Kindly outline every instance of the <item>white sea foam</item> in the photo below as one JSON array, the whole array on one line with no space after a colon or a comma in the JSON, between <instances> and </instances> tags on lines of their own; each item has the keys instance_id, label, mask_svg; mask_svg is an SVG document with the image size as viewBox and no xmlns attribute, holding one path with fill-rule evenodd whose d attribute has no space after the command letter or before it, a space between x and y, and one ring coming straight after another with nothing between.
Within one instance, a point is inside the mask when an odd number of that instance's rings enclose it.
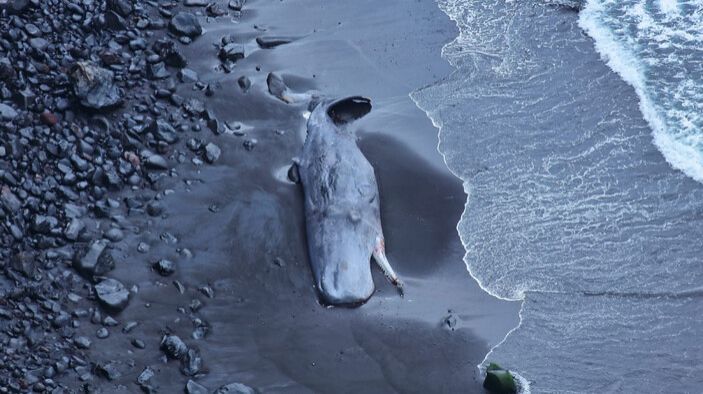
<instances>
[{"instance_id":1,"label":"white sea foam","mask_svg":"<svg viewBox=\"0 0 703 394\"><path fill-rule=\"evenodd\" d=\"M652 129L655 144L670 164L698 182L703 182L703 154L700 143L703 133L698 122L691 121L691 117L699 118L700 114L677 110L676 106L696 108L700 106L700 98L695 90L678 96L671 92L671 88L661 83L661 92L651 86L652 81L647 78L647 68L657 64L661 60L654 57L642 58L636 51L637 43L634 37L618 37L604 21L609 13L608 5L614 2L607 0L589 0L580 15L579 26L594 39L596 49L608 65L635 89L640 101L640 110ZM702 38L688 29L677 29L663 26L648 13L643 2L639 2L627 11L637 22L637 30L648 33L652 42L660 42L663 48L670 46L670 41L676 38L695 43ZM679 9L677 0L660 0L659 7L666 15L678 14ZM659 97L667 95L678 98L678 102L668 102L666 97ZM675 62L676 53L668 56ZM680 91L681 86L686 86L684 82L674 90ZM702 87L690 81L698 90Z\"/></svg>"}]
</instances>

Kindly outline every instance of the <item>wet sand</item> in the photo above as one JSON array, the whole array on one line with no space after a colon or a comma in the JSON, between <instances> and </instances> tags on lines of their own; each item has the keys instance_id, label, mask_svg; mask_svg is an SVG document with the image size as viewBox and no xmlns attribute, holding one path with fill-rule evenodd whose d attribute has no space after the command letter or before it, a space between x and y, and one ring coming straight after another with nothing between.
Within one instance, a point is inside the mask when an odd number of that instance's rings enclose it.
<instances>
[{"instance_id":1,"label":"wet sand","mask_svg":"<svg viewBox=\"0 0 703 394\"><path fill-rule=\"evenodd\" d=\"M112 384L113 391L133 392L135 378L147 364L158 372L151 382L163 392L180 392L187 381L174 361L164 365L158 348L162 333L173 332L201 351L208 373L194 379L211 390L230 382L242 382L264 392L481 392L476 366L518 321L519 304L500 301L483 292L469 275L462 260L464 251L455 228L467 199L460 182L449 173L436 149L437 131L407 95L448 73L450 68L440 57L441 46L456 35L456 29L432 1L334 2L303 0L279 2L249 1L241 19L222 18L203 23L205 33L183 51L202 80L216 87L214 96L204 100L222 121L242 122L245 136L225 134L216 137L204 126L200 138L213 141L223 149L222 157L213 165L181 164L177 176L163 179L165 212L163 218L127 217L131 232L115 255L122 262L111 275L140 289L118 320L141 322L130 334L107 337L93 354L97 360L135 359L131 371ZM376 268L374 274L377 291L368 303L358 308L325 308L318 303L307 259L300 187L285 180L285 171L304 143L304 104L286 104L267 94L265 81L268 71L277 71L296 92L316 90L332 96L360 94L373 99L374 111L358 124L361 147L377 171L382 201L382 215L389 259L406 284L406 295L402 299ZM214 43L232 33L251 50L229 75L219 70ZM290 35L302 38L290 44L268 50L258 49L252 39L260 35ZM176 261L177 273L164 279L151 271L150 264L163 257ZM198 340L191 338L196 317L210 325L208 336ZM243 74L252 79L252 88L244 94L235 81ZM145 350L133 349L128 343L132 337L146 341ZM182 85L180 95L204 98L202 94ZM136 251L139 241L151 245L147 254ZM199 288L208 284L215 292L210 299ZM195 312L188 306L194 298L204 304ZM257 139L254 150L244 148L245 140ZM454 316L452 329L442 322L448 315ZM184 295L178 292L173 279L185 285Z\"/></svg>"}]
</instances>

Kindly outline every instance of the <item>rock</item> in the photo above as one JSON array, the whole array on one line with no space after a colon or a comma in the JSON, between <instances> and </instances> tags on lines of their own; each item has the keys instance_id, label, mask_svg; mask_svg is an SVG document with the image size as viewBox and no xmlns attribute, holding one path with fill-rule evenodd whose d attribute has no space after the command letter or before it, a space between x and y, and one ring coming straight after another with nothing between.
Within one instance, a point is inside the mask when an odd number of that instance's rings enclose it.
<instances>
[{"instance_id":1,"label":"rock","mask_svg":"<svg viewBox=\"0 0 703 394\"><path fill-rule=\"evenodd\" d=\"M295 40L291 37L280 37L282 36L275 37L271 37L256 37L256 41L259 46L264 49L269 49L274 48L278 46L288 44Z\"/></svg>"},{"instance_id":2,"label":"rock","mask_svg":"<svg viewBox=\"0 0 703 394\"><path fill-rule=\"evenodd\" d=\"M124 233L118 228L112 228L109 230L104 234L105 238L106 238L112 242L117 242L121 241L124 237Z\"/></svg>"},{"instance_id":3,"label":"rock","mask_svg":"<svg viewBox=\"0 0 703 394\"><path fill-rule=\"evenodd\" d=\"M58 117L53 113L47 110L44 110L40 116L40 120L45 124L48 126L53 126L58 123Z\"/></svg>"},{"instance_id":4,"label":"rock","mask_svg":"<svg viewBox=\"0 0 703 394\"><path fill-rule=\"evenodd\" d=\"M168 122L159 119L152 122L146 130L148 132L152 133L157 140L165 142L168 144L173 144L179 140L178 136L175 130Z\"/></svg>"},{"instance_id":5,"label":"rock","mask_svg":"<svg viewBox=\"0 0 703 394\"><path fill-rule=\"evenodd\" d=\"M248 386L241 383L233 383L222 386L216 390L215 390L213 394L256 394L256 390Z\"/></svg>"},{"instance_id":6,"label":"rock","mask_svg":"<svg viewBox=\"0 0 703 394\"><path fill-rule=\"evenodd\" d=\"M217 160L218 160L221 154L221 150L218 146L213 143L209 142L205 147L205 160L209 163L213 163Z\"/></svg>"},{"instance_id":7,"label":"rock","mask_svg":"<svg viewBox=\"0 0 703 394\"><path fill-rule=\"evenodd\" d=\"M7 105L0 103L0 120L7 121L11 121L15 119L18 115L18 113L11 107Z\"/></svg>"},{"instance_id":8,"label":"rock","mask_svg":"<svg viewBox=\"0 0 703 394\"><path fill-rule=\"evenodd\" d=\"M73 341L76 346L81 349L87 349L91 346L91 342L87 337L83 336L76 337Z\"/></svg>"},{"instance_id":9,"label":"rock","mask_svg":"<svg viewBox=\"0 0 703 394\"><path fill-rule=\"evenodd\" d=\"M185 6L191 6L189 7L200 6L206 6L209 4L209 0L185 0L184 3Z\"/></svg>"},{"instance_id":10,"label":"rock","mask_svg":"<svg viewBox=\"0 0 703 394\"><path fill-rule=\"evenodd\" d=\"M169 167L167 162L162 156L154 154L150 154L152 155L147 156L144 162L145 167L149 169L158 170L167 170Z\"/></svg>"},{"instance_id":11,"label":"rock","mask_svg":"<svg viewBox=\"0 0 703 394\"><path fill-rule=\"evenodd\" d=\"M58 226L58 221L55 217L49 216L40 215L36 215L32 223L32 231L37 234L43 234L47 235L51 234L52 230Z\"/></svg>"},{"instance_id":12,"label":"rock","mask_svg":"<svg viewBox=\"0 0 703 394\"><path fill-rule=\"evenodd\" d=\"M189 348L187 352L182 360L181 371L184 375L189 376L194 376L201 372L203 365L203 361L198 351L195 349Z\"/></svg>"},{"instance_id":13,"label":"rock","mask_svg":"<svg viewBox=\"0 0 703 394\"><path fill-rule=\"evenodd\" d=\"M75 241L79 238L81 234L85 229L85 225L83 221L77 218L73 218L66 227L64 231L64 235L68 240Z\"/></svg>"},{"instance_id":14,"label":"rock","mask_svg":"<svg viewBox=\"0 0 703 394\"><path fill-rule=\"evenodd\" d=\"M245 51L244 46L239 44L233 43L228 43L221 48L218 55L223 62L226 61L236 62L236 61L245 58Z\"/></svg>"},{"instance_id":15,"label":"rock","mask_svg":"<svg viewBox=\"0 0 703 394\"><path fill-rule=\"evenodd\" d=\"M208 389L192 380L188 380L185 389L186 394L209 394L209 390Z\"/></svg>"},{"instance_id":16,"label":"rock","mask_svg":"<svg viewBox=\"0 0 703 394\"><path fill-rule=\"evenodd\" d=\"M242 91L246 93L249 90L251 86L251 82L248 77L244 76L241 76L237 81L239 86Z\"/></svg>"},{"instance_id":17,"label":"rock","mask_svg":"<svg viewBox=\"0 0 703 394\"><path fill-rule=\"evenodd\" d=\"M206 8L207 14L212 17L218 17L223 16L227 14L227 10L221 5L217 3L214 2L209 4Z\"/></svg>"},{"instance_id":18,"label":"rock","mask_svg":"<svg viewBox=\"0 0 703 394\"><path fill-rule=\"evenodd\" d=\"M161 259L152 265L152 267L156 272L162 276L169 276L175 272L175 267L174 263L169 260L165 259Z\"/></svg>"},{"instance_id":19,"label":"rock","mask_svg":"<svg viewBox=\"0 0 703 394\"><path fill-rule=\"evenodd\" d=\"M268 74L267 78L267 82L268 88L269 93L283 101L287 103L291 103L292 99L287 96L288 89L283 80L280 76L272 72Z\"/></svg>"},{"instance_id":20,"label":"rock","mask_svg":"<svg viewBox=\"0 0 703 394\"><path fill-rule=\"evenodd\" d=\"M144 369L137 378L137 383L141 386L148 384L150 379L155 375L154 370L147 366Z\"/></svg>"},{"instance_id":21,"label":"rock","mask_svg":"<svg viewBox=\"0 0 703 394\"><path fill-rule=\"evenodd\" d=\"M4 10L6 10L8 14L21 14L29 8L30 4L30 0L0 0L0 14Z\"/></svg>"},{"instance_id":22,"label":"rock","mask_svg":"<svg viewBox=\"0 0 703 394\"><path fill-rule=\"evenodd\" d=\"M160 216L164 211L164 206L158 201L152 201L147 204L146 210L148 215L155 217L156 216Z\"/></svg>"},{"instance_id":23,"label":"rock","mask_svg":"<svg viewBox=\"0 0 703 394\"><path fill-rule=\"evenodd\" d=\"M114 83L114 75L112 71L98 67L86 62L79 62L74 68L71 74L73 85L73 89L76 96L80 101L83 106L95 109L100 109L113 107L121 103L123 93Z\"/></svg>"},{"instance_id":24,"label":"rock","mask_svg":"<svg viewBox=\"0 0 703 394\"><path fill-rule=\"evenodd\" d=\"M196 16L190 13L184 12L178 12L171 20L169 26L171 31L175 34L181 36L185 36L193 38L198 36L202 34L202 28Z\"/></svg>"},{"instance_id":25,"label":"rock","mask_svg":"<svg viewBox=\"0 0 703 394\"><path fill-rule=\"evenodd\" d=\"M48 47L49 43L47 40L40 37L34 37L29 40L30 46L35 49L39 51L43 51Z\"/></svg>"},{"instance_id":26,"label":"rock","mask_svg":"<svg viewBox=\"0 0 703 394\"><path fill-rule=\"evenodd\" d=\"M91 243L82 256L76 261L74 261L74 266L78 271L84 275L91 276L97 275L99 276L104 275L114 269L115 264L111 254L106 250L109 243L109 241L105 239L101 239L90 242Z\"/></svg>"},{"instance_id":27,"label":"rock","mask_svg":"<svg viewBox=\"0 0 703 394\"><path fill-rule=\"evenodd\" d=\"M132 13L133 9L131 2L128 0L107 0L106 4L108 9L117 13L123 17L126 17Z\"/></svg>"},{"instance_id":28,"label":"rock","mask_svg":"<svg viewBox=\"0 0 703 394\"><path fill-rule=\"evenodd\" d=\"M502 369L499 365L492 363L487 367L486 376L483 385L484 388L493 394L512 394L517 393L517 386L511 373L507 370Z\"/></svg>"},{"instance_id":29,"label":"rock","mask_svg":"<svg viewBox=\"0 0 703 394\"><path fill-rule=\"evenodd\" d=\"M258 140L256 139L247 139L249 140L245 140L243 143L244 148L248 151L252 151L256 146L258 142Z\"/></svg>"},{"instance_id":30,"label":"rock","mask_svg":"<svg viewBox=\"0 0 703 394\"><path fill-rule=\"evenodd\" d=\"M233 10L237 11L241 11L246 1L247 0L230 0L228 4L228 7Z\"/></svg>"},{"instance_id":31,"label":"rock","mask_svg":"<svg viewBox=\"0 0 703 394\"><path fill-rule=\"evenodd\" d=\"M188 349L184 342L176 335L164 335L160 344L160 348L169 358L181 360L187 353Z\"/></svg>"},{"instance_id":32,"label":"rock","mask_svg":"<svg viewBox=\"0 0 703 394\"><path fill-rule=\"evenodd\" d=\"M108 278L95 285L95 290L98 299L104 307L117 312L122 311L128 305L129 299L129 292L122 283L112 278Z\"/></svg>"},{"instance_id":33,"label":"rock","mask_svg":"<svg viewBox=\"0 0 703 394\"><path fill-rule=\"evenodd\" d=\"M157 63L147 65L147 77L150 79L155 80L169 78L170 74L167 70L165 65L162 61Z\"/></svg>"},{"instance_id":34,"label":"rock","mask_svg":"<svg viewBox=\"0 0 703 394\"><path fill-rule=\"evenodd\" d=\"M144 349L146 345L145 344L142 340L137 339L133 339L131 342L132 345L136 348L140 349Z\"/></svg>"},{"instance_id":35,"label":"rock","mask_svg":"<svg viewBox=\"0 0 703 394\"><path fill-rule=\"evenodd\" d=\"M185 102L183 106L185 111L191 115L195 115L199 116L206 112L204 103L200 100L192 98Z\"/></svg>"},{"instance_id":36,"label":"rock","mask_svg":"<svg viewBox=\"0 0 703 394\"><path fill-rule=\"evenodd\" d=\"M108 380L113 381L120 378L122 374L119 370L119 363L112 361L104 364L100 364L96 366L96 371L98 375L102 376Z\"/></svg>"},{"instance_id":37,"label":"rock","mask_svg":"<svg viewBox=\"0 0 703 394\"><path fill-rule=\"evenodd\" d=\"M104 327L100 327L96 332L96 337L100 339L104 339L108 337L109 335L109 331Z\"/></svg>"},{"instance_id":38,"label":"rock","mask_svg":"<svg viewBox=\"0 0 703 394\"><path fill-rule=\"evenodd\" d=\"M199 79L197 72L193 70L186 68L184 68L179 71L178 76L179 80L184 83L190 83L197 82Z\"/></svg>"}]
</instances>

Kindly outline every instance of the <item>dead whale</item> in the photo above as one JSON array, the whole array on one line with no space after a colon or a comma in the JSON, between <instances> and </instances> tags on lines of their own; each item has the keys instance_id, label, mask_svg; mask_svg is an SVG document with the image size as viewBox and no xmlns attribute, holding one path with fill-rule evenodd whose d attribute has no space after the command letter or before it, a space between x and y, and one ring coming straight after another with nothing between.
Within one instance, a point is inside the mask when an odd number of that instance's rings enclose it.
<instances>
[{"instance_id":1,"label":"dead whale","mask_svg":"<svg viewBox=\"0 0 703 394\"><path fill-rule=\"evenodd\" d=\"M374 170L357 146L355 134L348 126L351 122L364 116L371 110L370 100L362 97L350 97L339 100L320 100L310 115L307 125L308 132L301 156L297 164L298 176L303 188L306 227L311 267L316 284L323 302L334 305L358 304L367 300L374 291L370 262L372 256L392 283L402 290L402 284L386 258L384 240L380 216L379 194Z\"/></svg>"}]
</instances>

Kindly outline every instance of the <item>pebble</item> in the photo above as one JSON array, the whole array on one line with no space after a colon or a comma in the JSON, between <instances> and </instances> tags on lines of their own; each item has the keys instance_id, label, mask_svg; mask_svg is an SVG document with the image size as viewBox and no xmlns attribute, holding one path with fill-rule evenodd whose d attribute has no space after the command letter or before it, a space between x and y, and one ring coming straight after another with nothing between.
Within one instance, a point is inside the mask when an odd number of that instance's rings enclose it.
<instances>
[{"instance_id":1,"label":"pebble","mask_svg":"<svg viewBox=\"0 0 703 394\"><path fill-rule=\"evenodd\" d=\"M127 307L129 300L129 292L123 284L115 279L108 278L95 285L95 289L98 300L106 307L115 311L121 311Z\"/></svg>"},{"instance_id":2,"label":"pebble","mask_svg":"<svg viewBox=\"0 0 703 394\"><path fill-rule=\"evenodd\" d=\"M96 337L100 339L104 339L108 337L109 336L109 332L106 328L102 327L96 331Z\"/></svg>"},{"instance_id":3,"label":"pebble","mask_svg":"<svg viewBox=\"0 0 703 394\"><path fill-rule=\"evenodd\" d=\"M182 36L190 37L191 38L196 37L202 34L202 28L196 16L190 13L186 12L179 12L172 18L170 22L169 27L173 33Z\"/></svg>"},{"instance_id":4,"label":"pebble","mask_svg":"<svg viewBox=\"0 0 703 394\"><path fill-rule=\"evenodd\" d=\"M188 349L184 342L178 336L174 335L164 335L160 344L160 348L169 358L181 360L186 354Z\"/></svg>"}]
</instances>

